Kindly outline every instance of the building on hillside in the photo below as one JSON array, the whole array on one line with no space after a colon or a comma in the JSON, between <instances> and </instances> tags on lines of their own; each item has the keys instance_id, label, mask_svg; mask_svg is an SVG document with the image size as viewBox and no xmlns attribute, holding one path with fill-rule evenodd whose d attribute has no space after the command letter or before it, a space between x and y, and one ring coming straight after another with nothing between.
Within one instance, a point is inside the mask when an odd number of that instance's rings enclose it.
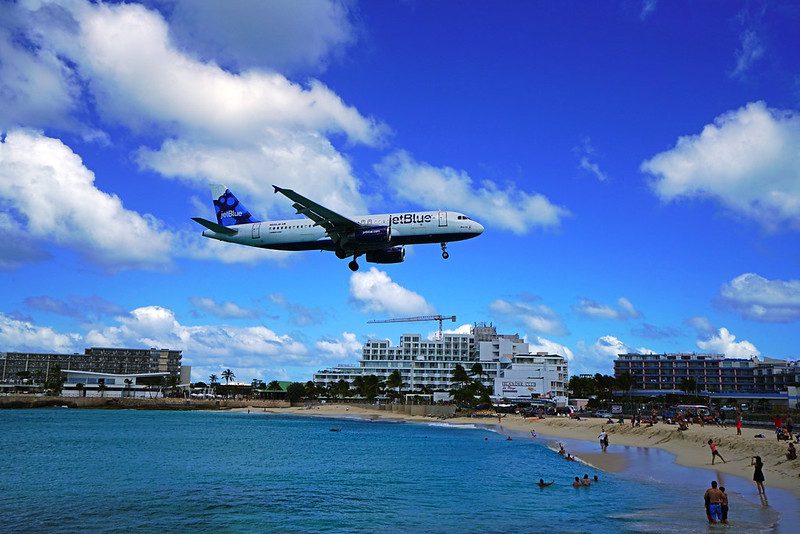
<instances>
[{"instance_id":1,"label":"building on hillside","mask_svg":"<svg viewBox=\"0 0 800 534\"><path fill-rule=\"evenodd\" d=\"M503 386L510 393L511 383L524 381L527 385L516 390L514 396L516 401L544 397L566 403L567 362L562 356L529 353L529 346L517 334L509 335L498 334L492 323L476 323L469 334L446 333L439 339L427 339L418 334L402 334L399 345L393 346L389 340L369 340L363 346L361 360L356 364L344 364L314 373L313 381L321 387L344 380L350 383L358 376L374 375L385 381L394 370L399 371L406 391L449 391L455 387L452 377L456 365L462 365L470 374L474 364L480 364L481 374L475 377L502 399Z\"/></svg>"},{"instance_id":2,"label":"building on hillside","mask_svg":"<svg viewBox=\"0 0 800 534\"><path fill-rule=\"evenodd\" d=\"M170 375L180 376L182 352L178 350L160 349L103 348L94 347L85 349L84 353L60 354L52 353L14 352L0 352L0 382L15 382L22 377L26 379L47 382L54 367L58 367L63 370L84 371L115 374L133 374L166 373Z\"/></svg>"}]
</instances>

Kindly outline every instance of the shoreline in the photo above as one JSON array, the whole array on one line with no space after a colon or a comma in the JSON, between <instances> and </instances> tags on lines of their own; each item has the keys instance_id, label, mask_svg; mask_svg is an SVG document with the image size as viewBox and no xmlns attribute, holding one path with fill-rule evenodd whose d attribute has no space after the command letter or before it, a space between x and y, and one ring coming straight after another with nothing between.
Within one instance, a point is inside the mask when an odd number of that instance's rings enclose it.
<instances>
[{"instance_id":1,"label":"shoreline","mask_svg":"<svg viewBox=\"0 0 800 534\"><path fill-rule=\"evenodd\" d=\"M778 442L767 428L742 428L742 436L737 436L733 426L727 428L693 425L687 431L679 432L675 426L659 423L651 427L632 427L628 424L606 424L602 419L594 418L577 420L557 417L543 419L529 418L508 414L499 421L494 418L451 417L447 419L410 415L339 404L325 404L316 406L266 409L270 412L335 418L348 417L371 420L385 420L423 422L444 422L448 424L484 426L506 434L511 433L519 437L530 437L530 431L535 430L538 438L554 441L561 439L579 440L594 445L596 450L582 446L580 458L598 469L610 472L624 472L629 466L623 452L617 452L617 446L661 449L673 455L677 465L714 471L738 477L750 483L755 494L755 486L752 480L753 468L750 464L750 456L762 456L767 489L774 488L790 491L795 497L800 497L800 460L788 461L785 456L787 442ZM609 452L601 453L596 439L602 427L608 432L611 446ZM712 466L710 451L707 444L709 438L720 444L718 449L727 462L716 461ZM765 434L768 438L755 438L755 434ZM247 408L234 409L241 412Z\"/></svg>"}]
</instances>

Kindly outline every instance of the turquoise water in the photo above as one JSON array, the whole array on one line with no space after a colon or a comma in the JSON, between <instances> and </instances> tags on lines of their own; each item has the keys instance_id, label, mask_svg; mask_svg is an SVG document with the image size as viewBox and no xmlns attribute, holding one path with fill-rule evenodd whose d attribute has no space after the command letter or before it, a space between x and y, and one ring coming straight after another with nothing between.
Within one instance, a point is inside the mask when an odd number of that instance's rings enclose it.
<instances>
[{"instance_id":1,"label":"turquoise water","mask_svg":"<svg viewBox=\"0 0 800 534\"><path fill-rule=\"evenodd\" d=\"M527 532L545 530L577 532L621 532L706 531L701 493L600 472L601 482L589 488L573 489L569 484L574 476L597 472L582 465L565 462L541 443L524 439L505 440L505 436L484 430L417 424L296 417L259 413L110 411L97 410L43 409L0 411L0 530L49 531L102 531L154 529L237 532ZM737 532L764 524L754 511L740 510ZM540 477L557 482L543 491L533 485Z\"/></svg>"}]
</instances>

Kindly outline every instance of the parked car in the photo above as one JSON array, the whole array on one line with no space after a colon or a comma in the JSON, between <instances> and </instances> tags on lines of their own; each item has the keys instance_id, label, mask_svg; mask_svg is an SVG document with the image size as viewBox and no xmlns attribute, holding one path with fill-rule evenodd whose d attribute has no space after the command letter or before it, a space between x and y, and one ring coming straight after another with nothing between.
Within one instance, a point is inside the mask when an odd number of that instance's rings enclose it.
<instances>
[{"instance_id":1,"label":"parked car","mask_svg":"<svg viewBox=\"0 0 800 534\"><path fill-rule=\"evenodd\" d=\"M594 415L599 418L610 419L613 417L612 413L609 411L596 411Z\"/></svg>"}]
</instances>

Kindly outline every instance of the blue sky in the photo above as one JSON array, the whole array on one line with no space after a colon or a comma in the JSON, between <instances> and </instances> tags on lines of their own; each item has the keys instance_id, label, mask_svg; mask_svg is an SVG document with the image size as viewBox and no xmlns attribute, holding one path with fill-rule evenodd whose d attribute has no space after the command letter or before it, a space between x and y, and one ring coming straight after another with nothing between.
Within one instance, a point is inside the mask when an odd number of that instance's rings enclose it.
<instances>
[{"instance_id":1,"label":"blue sky","mask_svg":"<svg viewBox=\"0 0 800 534\"><path fill-rule=\"evenodd\" d=\"M453 329L477 321L493 321L501 332L519 332L536 349L562 353L570 359L572 372L610 372L615 353L630 351L689 351L797 359L800 345L800 91L800 8L793 2L338 2L211 2L167 0L127 4L48 0L0 3L0 229L0 350L79 351L90 345L180 348L198 380L229 367L241 378L308 380L315 369L356 360L363 340L435 331L435 323L371 325L368 319L440 313L459 317ZM291 188L346 215L443 208L465 212L487 227L482 237L450 245L451 259L442 261L438 246L412 246L401 265L364 265L355 275L329 252L279 253L204 240L190 216L211 217L210 183L226 183L257 217L291 216L290 203L270 190L273 183Z\"/></svg>"}]
</instances>

